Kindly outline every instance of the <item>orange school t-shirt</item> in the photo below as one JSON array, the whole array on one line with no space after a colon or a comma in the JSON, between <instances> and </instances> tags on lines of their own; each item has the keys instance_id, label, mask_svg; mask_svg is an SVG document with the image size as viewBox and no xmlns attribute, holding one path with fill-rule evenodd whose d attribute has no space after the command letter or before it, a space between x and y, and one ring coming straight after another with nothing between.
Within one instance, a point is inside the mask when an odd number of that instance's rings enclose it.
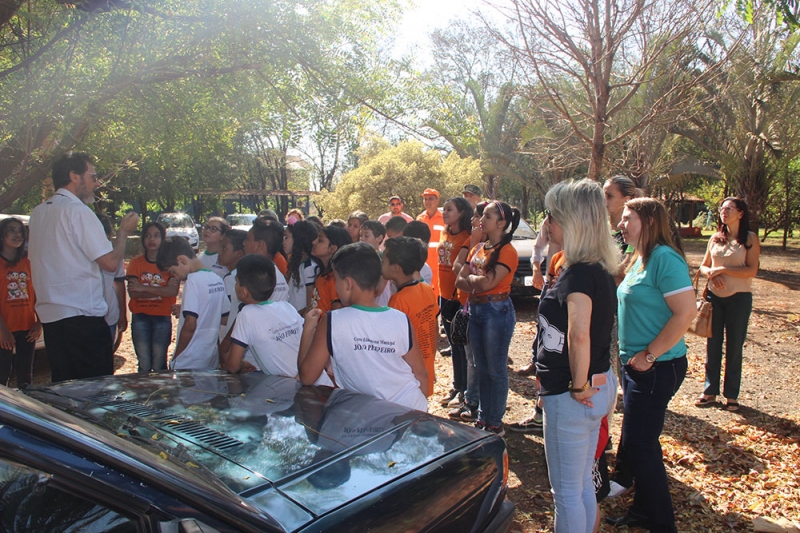
<instances>
[{"instance_id":1,"label":"orange school t-shirt","mask_svg":"<svg viewBox=\"0 0 800 533\"><path fill-rule=\"evenodd\" d=\"M455 289L456 278L458 273L453 271L453 264L457 258L462 249L468 249L470 238L470 232L466 230L454 235L446 230L441 233L439 246L437 251L440 293L443 298L452 300Z\"/></svg>"},{"instance_id":2,"label":"orange school t-shirt","mask_svg":"<svg viewBox=\"0 0 800 533\"><path fill-rule=\"evenodd\" d=\"M332 304L339 301L338 293L336 289L333 271L327 274L318 276L316 280L312 298L312 307L316 307L324 313L332 310Z\"/></svg>"},{"instance_id":3,"label":"orange school t-shirt","mask_svg":"<svg viewBox=\"0 0 800 533\"><path fill-rule=\"evenodd\" d=\"M126 277L135 279L144 286L159 287L164 287L173 276L167 272L158 269L155 262L149 262L143 254L130 260L126 273ZM176 297L163 297L156 296L148 298L131 298L129 302L130 313L156 316L170 316L172 307L176 302Z\"/></svg>"},{"instance_id":4,"label":"orange school t-shirt","mask_svg":"<svg viewBox=\"0 0 800 533\"><path fill-rule=\"evenodd\" d=\"M427 243L428 249L428 257L426 262L432 271L432 287L436 296L440 296L440 283L438 273L438 250L441 234L445 231L445 226L442 213L437 209L434 215L430 217L425 210L417 217L417 221L425 222L430 231L431 235L429 243Z\"/></svg>"},{"instance_id":5,"label":"orange school t-shirt","mask_svg":"<svg viewBox=\"0 0 800 533\"><path fill-rule=\"evenodd\" d=\"M287 259L279 252L275 254L273 260L274 264L275 264L280 272L281 272L285 277L288 265Z\"/></svg>"},{"instance_id":6,"label":"orange school t-shirt","mask_svg":"<svg viewBox=\"0 0 800 533\"><path fill-rule=\"evenodd\" d=\"M13 265L4 258L0 259L0 276L2 276L4 290L0 300L0 314L9 332L29 331L36 322L35 307L35 295L31 278L31 271L30 260L24 256L20 261Z\"/></svg>"},{"instance_id":7,"label":"orange school t-shirt","mask_svg":"<svg viewBox=\"0 0 800 533\"><path fill-rule=\"evenodd\" d=\"M494 294L509 293L514 274L518 266L519 260L518 255L515 248L509 243L500 248L497 266L505 266L509 271L499 283L491 290L475 294L475 296ZM497 250L494 248L487 250L485 248L486 243L479 243L476 247L472 249L468 257L471 274L482 276L487 275L484 269L490 257Z\"/></svg>"},{"instance_id":8,"label":"orange school t-shirt","mask_svg":"<svg viewBox=\"0 0 800 533\"><path fill-rule=\"evenodd\" d=\"M438 343L438 324L436 319L439 311L437 299L431 287L425 282L415 281L400 288L389 300L389 306L406 314L416 334L419 346L428 374L429 391L433 391L435 376L434 359Z\"/></svg>"}]
</instances>

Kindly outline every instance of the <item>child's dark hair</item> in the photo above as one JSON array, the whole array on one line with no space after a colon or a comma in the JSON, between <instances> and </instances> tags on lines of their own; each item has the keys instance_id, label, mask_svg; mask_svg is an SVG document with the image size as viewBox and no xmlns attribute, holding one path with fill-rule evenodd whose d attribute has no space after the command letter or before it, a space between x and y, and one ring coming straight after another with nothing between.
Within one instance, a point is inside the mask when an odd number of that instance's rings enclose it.
<instances>
[{"instance_id":1,"label":"child's dark hair","mask_svg":"<svg viewBox=\"0 0 800 533\"><path fill-rule=\"evenodd\" d=\"M287 282L293 282L297 288L300 286L300 266L304 260L310 257L313 243L319 232L318 228L314 223L304 220L299 220L292 225L288 226L286 231L292 234L292 245L291 256L287 266L286 274Z\"/></svg>"},{"instance_id":2,"label":"child's dark hair","mask_svg":"<svg viewBox=\"0 0 800 533\"><path fill-rule=\"evenodd\" d=\"M265 242L268 255L273 256L281 250L284 234L284 229L283 225L276 221L270 219L260 218L256 218L251 229L253 233L254 240Z\"/></svg>"},{"instance_id":3,"label":"child's dark hair","mask_svg":"<svg viewBox=\"0 0 800 533\"><path fill-rule=\"evenodd\" d=\"M159 248L156 260L156 265L159 270L166 271L170 268L177 265L179 256L185 256L190 259L194 259L196 257L195 253L187 239L180 237L169 237L164 240Z\"/></svg>"},{"instance_id":4,"label":"child's dark hair","mask_svg":"<svg viewBox=\"0 0 800 533\"><path fill-rule=\"evenodd\" d=\"M213 216L206 219L205 225L211 222L215 222L219 224L221 232L223 234L230 229L230 225L228 224L227 220L221 217Z\"/></svg>"},{"instance_id":5,"label":"child's dark hair","mask_svg":"<svg viewBox=\"0 0 800 533\"><path fill-rule=\"evenodd\" d=\"M234 251L244 251L244 242L247 237L247 231L238 229L230 229L224 232L223 236L227 238L233 248Z\"/></svg>"},{"instance_id":6,"label":"child's dark hair","mask_svg":"<svg viewBox=\"0 0 800 533\"><path fill-rule=\"evenodd\" d=\"M343 220L339 218L331 220L328 224L328 226L335 226L345 228L347 227L347 223Z\"/></svg>"},{"instance_id":7,"label":"child's dark hair","mask_svg":"<svg viewBox=\"0 0 800 533\"><path fill-rule=\"evenodd\" d=\"M472 227L471 222L474 210L471 204L464 197L458 196L460 197L454 197L446 200L445 204L450 203L454 203L459 215L456 229L448 225L448 231L454 234L465 230L470 231Z\"/></svg>"},{"instance_id":8,"label":"child's dark hair","mask_svg":"<svg viewBox=\"0 0 800 533\"><path fill-rule=\"evenodd\" d=\"M244 287L249 291L251 296L255 301L260 302L267 301L272 295L276 285L276 271L274 263L268 258L261 255L254 254L250 254L241 258L237 263L236 278L240 286Z\"/></svg>"},{"instance_id":9,"label":"child's dark hair","mask_svg":"<svg viewBox=\"0 0 800 533\"><path fill-rule=\"evenodd\" d=\"M110 217L103 213L95 213L100 222L103 227L104 232L107 238L110 240L113 234L113 229Z\"/></svg>"},{"instance_id":10,"label":"child's dark hair","mask_svg":"<svg viewBox=\"0 0 800 533\"><path fill-rule=\"evenodd\" d=\"M387 231L391 231L397 233L402 233L408 223L402 216L394 216L387 221L385 225Z\"/></svg>"},{"instance_id":11,"label":"child's dark hair","mask_svg":"<svg viewBox=\"0 0 800 533\"><path fill-rule=\"evenodd\" d=\"M502 220L506 222L505 231L499 243L494 248L485 266L485 272L493 272L499 259L501 249L512 241L514 233L519 225L520 218L520 214L519 210L510 206L504 202L496 201L491 201L484 208L484 213L486 208L493 206L497 209Z\"/></svg>"},{"instance_id":12,"label":"child's dark hair","mask_svg":"<svg viewBox=\"0 0 800 533\"><path fill-rule=\"evenodd\" d=\"M23 244L17 249L13 260L9 261L10 264L15 265L26 255L25 244L27 240L28 236L27 228L20 219L13 217L9 217L0 221L0 250L2 250L4 239L8 230L9 225L13 223L17 223L21 226L23 235Z\"/></svg>"},{"instance_id":13,"label":"child's dark hair","mask_svg":"<svg viewBox=\"0 0 800 533\"><path fill-rule=\"evenodd\" d=\"M368 215L364 212L360 210L356 210L351 213L350 214L347 219L348 223L351 219L358 219L361 223L363 226L363 223L367 222L369 219Z\"/></svg>"},{"instance_id":14,"label":"child's dark hair","mask_svg":"<svg viewBox=\"0 0 800 533\"><path fill-rule=\"evenodd\" d=\"M346 228L335 226L327 226L318 231L324 234L330 243L330 245L333 245L337 247L337 252L343 247L353 242L350 235ZM330 263L326 269L320 274L323 275L329 274L332 270L332 263Z\"/></svg>"},{"instance_id":15,"label":"child's dark hair","mask_svg":"<svg viewBox=\"0 0 800 533\"><path fill-rule=\"evenodd\" d=\"M162 244L166 237L166 229L160 222L152 221L147 223L142 227L140 239L143 247L145 243L145 237L148 230L152 227L157 228L161 236Z\"/></svg>"},{"instance_id":16,"label":"child's dark hair","mask_svg":"<svg viewBox=\"0 0 800 533\"><path fill-rule=\"evenodd\" d=\"M362 223L361 229L365 229L371 231L375 238L385 236L386 230L383 224L376 220L368 220Z\"/></svg>"},{"instance_id":17,"label":"child's dark hair","mask_svg":"<svg viewBox=\"0 0 800 533\"><path fill-rule=\"evenodd\" d=\"M412 237L419 239L427 246L431 238L431 231L427 224L423 222L415 220L407 224L403 230L402 234L403 236Z\"/></svg>"},{"instance_id":18,"label":"child's dark hair","mask_svg":"<svg viewBox=\"0 0 800 533\"><path fill-rule=\"evenodd\" d=\"M315 224L319 227L321 228L325 226L321 219L317 216L311 215L313 216L306 217L306 219L304 220L311 222Z\"/></svg>"},{"instance_id":19,"label":"child's dark hair","mask_svg":"<svg viewBox=\"0 0 800 533\"><path fill-rule=\"evenodd\" d=\"M418 238L410 236L402 236L389 239L385 242L383 255L391 265L398 264L405 275L410 275L417 271L421 270L427 259L427 247L424 242Z\"/></svg>"},{"instance_id":20,"label":"child's dark hair","mask_svg":"<svg viewBox=\"0 0 800 533\"><path fill-rule=\"evenodd\" d=\"M367 243L360 242L344 245L333 256L330 263L332 269L342 278L351 277L359 288L366 291L375 289L381 277L381 259L372 246Z\"/></svg>"}]
</instances>

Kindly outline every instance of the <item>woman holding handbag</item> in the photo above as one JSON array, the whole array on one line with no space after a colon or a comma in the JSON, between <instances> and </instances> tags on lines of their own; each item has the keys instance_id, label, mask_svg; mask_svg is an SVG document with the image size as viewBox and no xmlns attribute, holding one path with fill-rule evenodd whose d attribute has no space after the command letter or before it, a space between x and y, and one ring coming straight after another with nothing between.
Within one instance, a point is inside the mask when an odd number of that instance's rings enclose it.
<instances>
[{"instance_id":1,"label":"woman holding handbag","mask_svg":"<svg viewBox=\"0 0 800 533\"><path fill-rule=\"evenodd\" d=\"M740 389L743 348L752 307L752 296L751 283L757 272L760 253L759 241L756 234L750 231L749 215L746 202L741 198L727 197L719 208L718 231L711 237L699 272L708 278L708 299L712 304L712 335L707 342L707 354L705 366L705 385L703 393L695 402L696 407L712 405L720 391L723 337L725 338L725 378L722 392L726 400L725 409L736 412L739 408L738 398Z\"/></svg>"}]
</instances>

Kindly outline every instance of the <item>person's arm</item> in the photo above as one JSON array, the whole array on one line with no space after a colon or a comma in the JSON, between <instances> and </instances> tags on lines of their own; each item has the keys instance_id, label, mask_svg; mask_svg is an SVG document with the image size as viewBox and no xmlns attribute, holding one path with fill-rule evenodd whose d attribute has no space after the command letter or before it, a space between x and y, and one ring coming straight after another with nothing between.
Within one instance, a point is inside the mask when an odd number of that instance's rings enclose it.
<instances>
[{"instance_id":1,"label":"person's arm","mask_svg":"<svg viewBox=\"0 0 800 533\"><path fill-rule=\"evenodd\" d=\"M752 278L756 276L759 264L760 250L760 244L757 237L754 233L750 232L748 238L748 243L751 247L746 252L745 265L737 267L729 266L719 266L710 268L708 276L712 279L722 274L738 278Z\"/></svg>"},{"instance_id":2,"label":"person's arm","mask_svg":"<svg viewBox=\"0 0 800 533\"><path fill-rule=\"evenodd\" d=\"M246 348L236 343L231 343L229 352L225 360L221 362L222 367L232 374L240 373L242 370L242 364L246 350Z\"/></svg>"},{"instance_id":3,"label":"person's arm","mask_svg":"<svg viewBox=\"0 0 800 533\"><path fill-rule=\"evenodd\" d=\"M402 357L410 367L414 376L420 384L420 389L426 398L430 396L431 393L428 382L429 378L427 370L424 363L424 360L421 354L416 337L416 333L412 331L412 345L409 351L404 355Z\"/></svg>"},{"instance_id":4,"label":"person's arm","mask_svg":"<svg viewBox=\"0 0 800 533\"><path fill-rule=\"evenodd\" d=\"M467 279L470 274L469 265L468 263L464 263L458 273L455 284L457 288L469 293L473 291Z\"/></svg>"},{"instance_id":5,"label":"person's arm","mask_svg":"<svg viewBox=\"0 0 800 533\"><path fill-rule=\"evenodd\" d=\"M175 277L170 278L165 286L147 286L143 285L134 276L128 276L128 295L132 298L144 298L161 297L165 298L176 297L179 291L180 281Z\"/></svg>"},{"instance_id":6,"label":"person's arm","mask_svg":"<svg viewBox=\"0 0 800 533\"><path fill-rule=\"evenodd\" d=\"M0 348L2 348L9 351L13 351L15 344L15 339L12 332L10 332L2 318L0 318Z\"/></svg>"},{"instance_id":7,"label":"person's arm","mask_svg":"<svg viewBox=\"0 0 800 533\"><path fill-rule=\"evenodd\" d=\"M197 317L192 314L185 314L183 325L180 332L176 346L175 355L176 357L184 351L190 342L196 330L197 324Z\"/></svg>"},{"instance_id":8,"label":"person's arm","mask_svg":"<svg viewBox=\"0 0 800 533\"><path fill-rule=\"evenodd\" d=\"M112 251L104 255L97 258L96 261L102 270L110 272L115 272L120 262L124 260L125 250L128 235L134 231L138 225L139 221L139 216L134 212L130 212L122 218L114 243Z\"/></svg>"},{"instance_id":9,"label":"person's arm","mask_svg":"<svg viewBox=\"0 0 800 533\"><path fill-rule=\"evenodd\" d=\"M481 276L473 274L468 275L467 280L472 292L481 293L489 291L498 285L506 276L510 274L510 269L503 265L497 264L494 271L488 272L485 275Z\"/></svg>"},{"instance_id":10,"label":"person's arm","mask_svg":"<svg viewBox=\"0 0 800 533\"><path fill-rule=\"evenodd\" d=\"M684 336L696 314L696 300L693 290L687 290L665 297L665 301L673 315L651 343L645 348L657 358L674 346ZM641 372L649 370L653 365L645 360L645 349L633 355L628 364L636 370Z\"/></svg>"},{"instance_id":11,"label":"person's arm","mask_svg":"<svg viewBox=\"0 0 800 533\"><path fill-rule=\"evenodd\" d=\"M567 341L570 368L571 372L573 389L581 389L590 378L589 371L591 360L591 338L590 334L591 316L593 303L591 298L585 293L572 292L567 296L568 328ZM593 407L593 402L589 399L599 390L589 386L585 391L578 393L571 392L572 398L589 407Z\"/></svg>"},{"instance_id":12,"label":"person's arm","mask_svg":"<svg viewBox=\"0 0 800 533\"><path fill-rule=\"evenodd\" d=\"M468 255L468 249L464 246L459 252L456 258L453 263L453 272L460 272L462 268L466 264L466 260Z\"/></svg>"},{"instance_id":13,"label":"person's arm","mask_svg":"<svg viewBox=\"0 0 800 533\"><path fill-rule=\"evenodd\" d=\"M28 332L25 338L30 342L36 342L40 336L42 331L42 325L37 315L34 325Z\"/></svg>"},{"instance_id":14,"label":"person's arm","mask_svg":"<svg viewBox=\"0 0 800 533\"><path fill-rule=\"evenodd\" d=\"M118 333L126 331L128 326L127 313L127 303L125 283L121 280L114 280L114 287L116 294L120 311L120 315L117 324L117 329Z\"/></svg>"},{"instance_id":15,"label":"person's arm","mask_svg":"<svg viewBox=\"0 0 800 533\"><path fill-rule=\"evenodd\" d=\"M320 310L315 308L308 311L305 316L303 331L298 356L298 376L303 385L312 385L317 381L328 364L330 360L327 343L327 318Z\"/></svg>"}]
</instances>

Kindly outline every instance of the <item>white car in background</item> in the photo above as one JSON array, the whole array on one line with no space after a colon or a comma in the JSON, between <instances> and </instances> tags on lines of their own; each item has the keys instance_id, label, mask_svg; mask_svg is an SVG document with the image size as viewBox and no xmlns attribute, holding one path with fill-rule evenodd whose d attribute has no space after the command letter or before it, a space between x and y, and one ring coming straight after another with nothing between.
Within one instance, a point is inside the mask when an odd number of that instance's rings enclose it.
<instances>
[{"instance_id":1,"label":"white car in background","mask_svg":"<svg viewBox=\"0 0 800 533\"><path fill-rule=\"evenodd\" d=\"M227 215L226 220L231 229L243 230L244 231L249 231L257 217L256 214L249 213L247 214L231 214Z\"/></svg>"},{"instance_id":2,"label":"white car in background","mask_svg":"<svg viewBox=\"0 0 800 533\"><path fill-rule=\"evenodd\" d=\"M166 227L166 237L181 237L187 240L196 253L199 251L199 236L196 225L189 214L179 213L163 213L158 216L157 221Z\"/></svg>"}]
</instances>

